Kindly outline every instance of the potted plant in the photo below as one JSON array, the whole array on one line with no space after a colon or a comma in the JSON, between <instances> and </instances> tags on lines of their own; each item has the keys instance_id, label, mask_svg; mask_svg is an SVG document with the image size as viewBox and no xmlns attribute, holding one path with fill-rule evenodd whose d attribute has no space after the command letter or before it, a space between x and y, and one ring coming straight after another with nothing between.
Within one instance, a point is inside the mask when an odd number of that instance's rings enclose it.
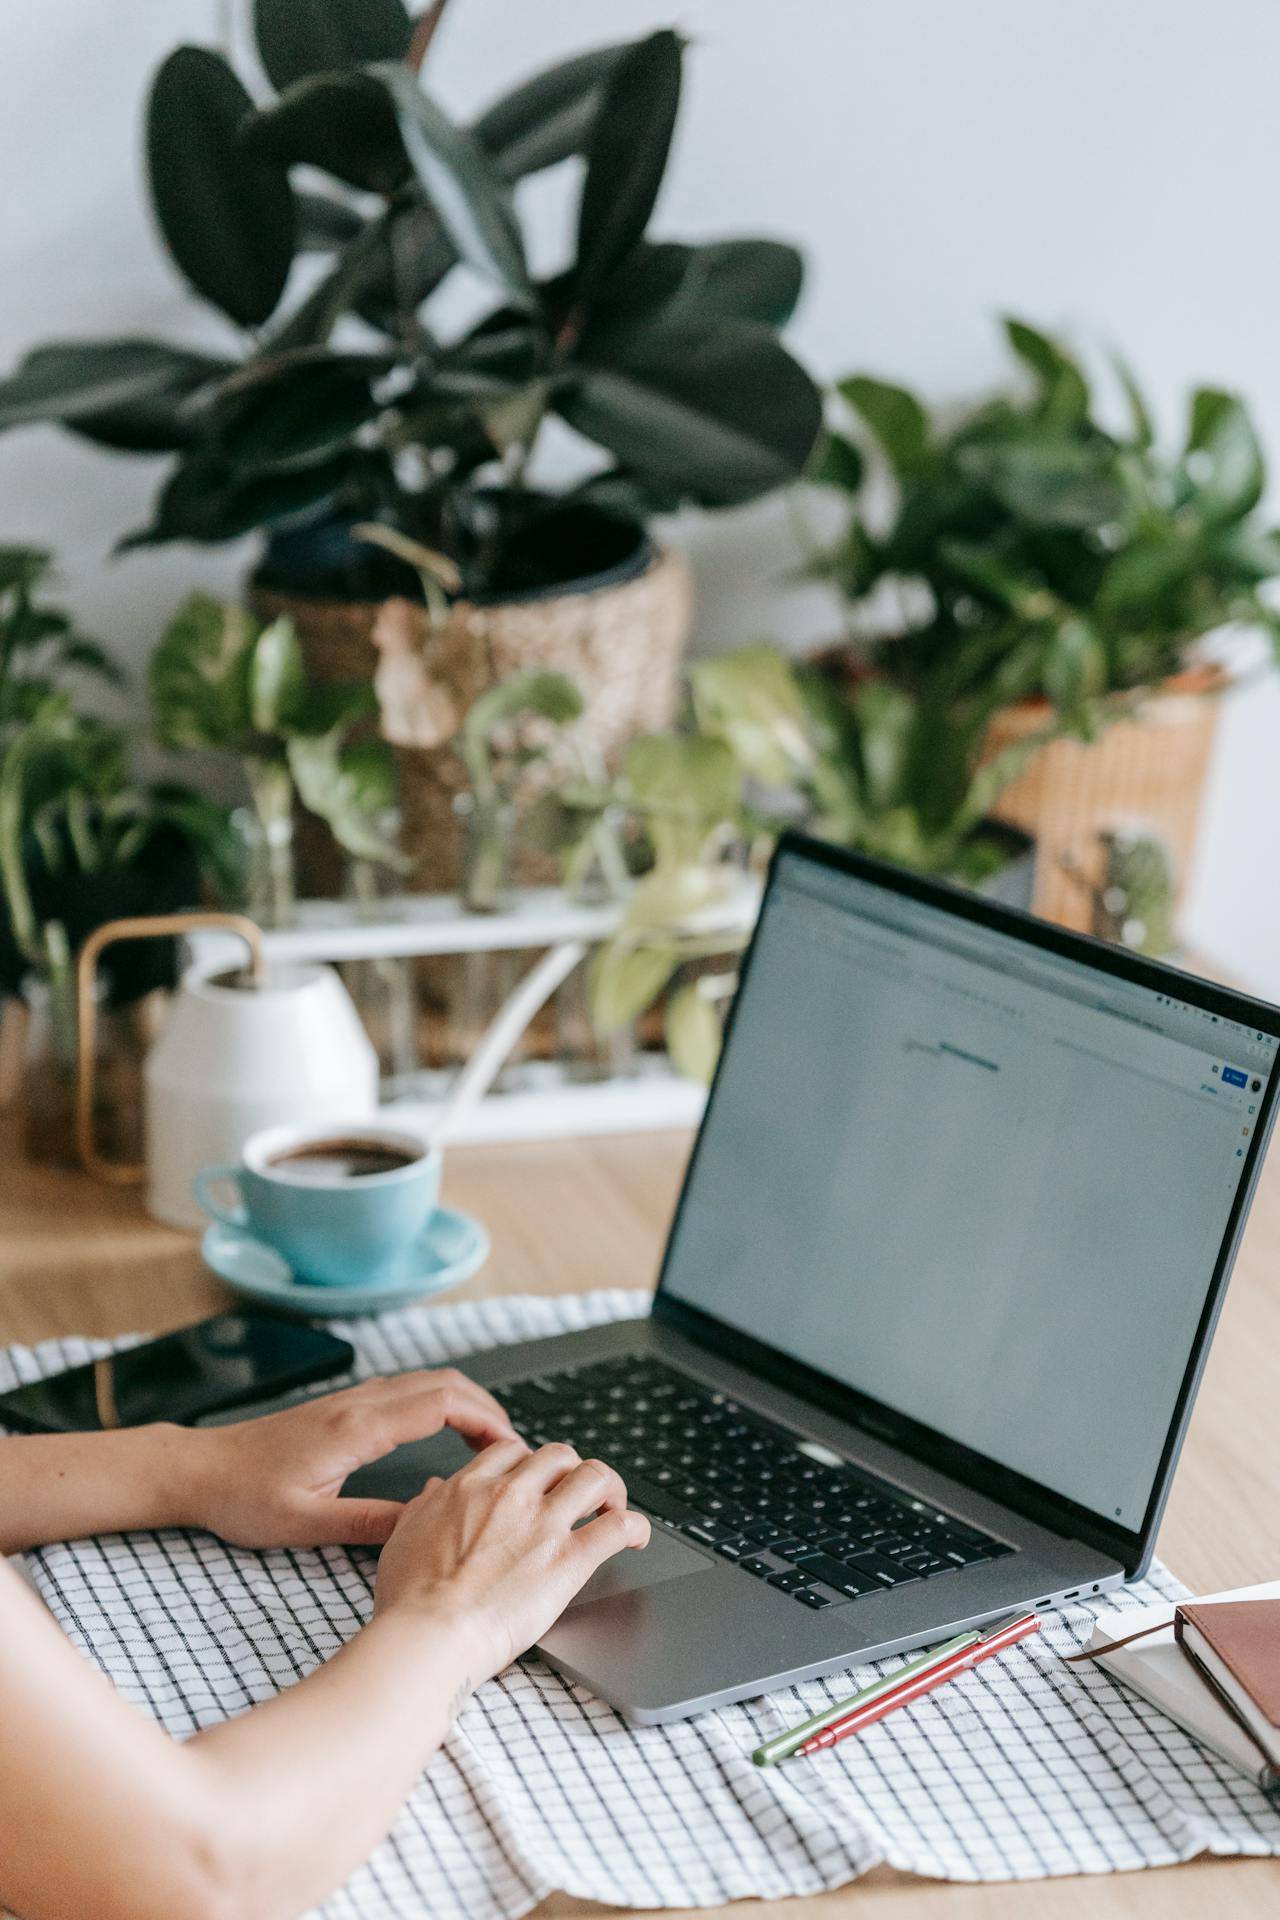
<instances>
[{"instance_id":1,"label":"potted plant","mask_svg":"<svg viewBox=\"0 0 1280 1920\"><path fill-rule=\"evenodd\" d=\"M235 857L224 808L177 783L135 784L128 779L126 738L120 730L77 710L70 687L77 675L107 681L118 677L99 647L77 631L69 615L43 597L50 556L35 549L0 548L0 990L6 1038L0 1075L5 1097L11 1100L25 1081L24 1123L29 1147L42 1157L65 1158L71 1153L76 1040L74 955L94 928L119 917L173 911L197 901L205 879L217 888L229 885ZM107 1010L127 1017L153 990L173 985L177 958L171 943L145 942L115 946L104 974ZM15 1056L24 1032L28 1071ZM13 1019L25 1001L28 1019Z\"/></svg>"},{"instance_id":2,"label":"potted plant","mask_svg":"<svg viewBox=\"0 0 1280 1920\"><path fill-rule=\"evenodd\" d=\"M1259 514L1266 467L1248 412L1237 396L1207 387L1193 393L1184 441L1173 454L1159 448L1148 406L1128 369L1117 366L1127 416L1123 427L1104 426L1083 369L1060 344L1018 320L1007 320L1006 338L1028 377L1027 389L937 415L907 390L862 375L846 379L839 389L880 458L869 476L858 444L838 431L826 436L812 470L851 498L848 527L820 566L846 597L854 676L871 673L908 692L943 684L955 700L981 692L993 709L986 750L993 755L1018 740L1061 733L1002 795L996 812L1035 831L1041 850L1037 906L1052 917L1087 926L1088 896L1079 879L1100 880L1105 836L1136 809L1186 865L1214 724L1213 695L1227 676L1199 647L1204 636L1231 624L1260 629L1275 642L1280 626L1263 588L1280 570L1280 539Z\"/></svg>"},{"instance_id":3,"label":"potted plant","mask_svg":"<svg viewBox=\"0 0 1280 1920\"><path fill-rule=\"evenodd\" d=\"M734 505L789 480L802 468L820 424L819 394L777 338L799 295L802 262L793 248L765 238L686 245L647 237L679 104L683 46L673 31L589 51L535 76L463 126L421 85L419 72L441 7L413 20L398 0L360 9L338 1L255 0L256 48L274 93L256 101L221 54L189 45L170 54L154 79L147 114L147 165L158 228L186 282L236 328L224 354L197 353L152 339L64 340L35 349L0 388L0 427L47 419L110 449L166 453L172 461L151 522L123 545L267 534L252 590L261 617L291 612L313 673L325 681L372 677L375 609L390 595L421 596L416 571L351 534L355 523L378 521L442 552L458 572L450 621L432 638L435 670L466 697L530 665L568 672L585 696L585 724L608 755L635 729L669 720L690 611L686 572L648 539L645 522L661 507ZM583 162L568 263L547 278L531 271L513 187L573 155ZM429 882L451 867L452 799L465 782L458 758L442 750L420 756L404 796L410 846ZM553 491L542 458L545 422L563 423L590 454L581 477ZM455 276L489 295L481 318L458 329L446 319ZM324 176L321 192L300 185L299 168Z\"/></svg>"},{"instance_id":4,"label":"potted plant","mask_svg":"<svg viewBox=\"0 0 1280 1920\"><path fill-rule=\"evenodd\" d=\"M296 803L320 818L349 855L405 871L408 863L379 824L394 804L394 770L386 743L358 735L359 724L370 717L376 705L368 684L319 686L310 682L293 624L283 615L264 627L239 608L196 593L175 614L153 654L149 670L151 704L158 737L169 748L222 750L234 754L242 765L251 803L245 824L248 847L248 909L263 925L287 925L294 911L293 826Z\"/></svg>"}]
</instances>

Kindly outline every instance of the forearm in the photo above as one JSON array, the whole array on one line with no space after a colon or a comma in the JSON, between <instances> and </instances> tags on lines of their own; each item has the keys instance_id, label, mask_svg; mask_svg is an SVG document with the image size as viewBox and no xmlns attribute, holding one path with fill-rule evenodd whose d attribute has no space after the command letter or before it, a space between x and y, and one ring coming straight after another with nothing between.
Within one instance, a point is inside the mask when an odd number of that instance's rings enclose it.
<instances>
[{"instance_id":1,"label":"forearm","mask_svg":"<svg viewBox=\"0 0 1280 1920\"><path fill-rule=\"evenodd\" d=\"M105 1433L16 1436L0 1438L0 1555L56 1541L79 1538L89 1534L197 1523L192 1507L202 1435L180 1427L160 1424Z\"/></svg>"},{"instance_id":2,"label":"forearm","mask_svg":"<svg viewBox=\"0 0 1280 1920\"><path fill-rule=\"evenodd\" d=\"M356 1868L385 1836L425 1765L438 1748L467 1693L487 1675L489 1663L467 1625L442 1612L392 1611L377 1617L330 1661L296 1686L247 1715L207 1730L188 1743L185 1753L198 1765L225 1832L234 1838L235 1878L240 1887L245 1920L281 1920L318 1902Z\"/></svg>"}]
</instances>

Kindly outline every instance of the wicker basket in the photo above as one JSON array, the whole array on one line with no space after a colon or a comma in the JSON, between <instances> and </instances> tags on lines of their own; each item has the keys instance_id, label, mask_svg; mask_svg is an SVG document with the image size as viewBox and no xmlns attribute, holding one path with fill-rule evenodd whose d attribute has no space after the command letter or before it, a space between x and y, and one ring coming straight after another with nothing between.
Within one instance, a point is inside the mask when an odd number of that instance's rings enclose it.
<instances>
[{"instance_id":1,"label":"wicker basket","mask_svg":"<svg viewBox=\"0 0 1280 1920\"><path fill-rule=\"evenodd\" d=\"M533 667L565 672L584 696L584 733L610 765L633 734L669 725L677 705L681 664L692 621L692 582L687 566L677 555L654 548L644 566L628 579L559 594L487 604L457 603L432 645L431 672L460 716L481 691L517 671ZM449 748L398 748L403 847L415 864L409 885L427 891L450 890L457 884L461 833L453 802L467 784L462 764ZM250 598L255 615L266 620L286 613L293 617L310 673L321 682L372 680L379 656L372 637L379 606L300 599L254 586ZM542 878L526 863L520 878ZM556 776L554 766L540 770L543 781Z\"/></svg>"},{"instance_id":2,"label":"wicker basket","mask_svg":"<svg viewBox=\"0 0 1280 1920\"><path fill-rule=\"evenodd\" d=\"M1194 849L1200 804L1217 724L1217 695L1225 685L1226 676L1207 670L1202 674L1182 676L1145 700L1135 716L1117 720L1092 744L1066 739L1051 742L1035 755L1024 773L1005 790L994 810L996 816L1033 833L1038 845L1034 909L1046 918L1082 931L1092 930L1090 890L1101 882L1105 851L1098 835L1106 828L1129 823L1152 829L1173 856L1179 899L1184 893ZM1043 704L1027 700L997 715L988 731L984 760L1040 730L1046 718Z\"/></svg>"}]
</instances>

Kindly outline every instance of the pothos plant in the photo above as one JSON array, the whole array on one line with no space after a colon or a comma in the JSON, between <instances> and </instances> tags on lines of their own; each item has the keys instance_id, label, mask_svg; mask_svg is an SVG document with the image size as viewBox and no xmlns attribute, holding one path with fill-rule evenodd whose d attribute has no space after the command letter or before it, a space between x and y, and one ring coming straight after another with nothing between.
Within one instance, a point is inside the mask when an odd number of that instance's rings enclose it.
<instances>
[{"instance_id":1,"label":"pothos plant","mask_svg":"<svg viewBox=\"0 0 1280 1920\"><path fill-rule=\"evenodd\" d=\"M182 277L232 328L224 349L204 352L150 338L65 339L33 349L0 389L0 429L46 419L111 450L168 454L171 465L150 522L123 543L227 540L250 531L380 520L444 551L470 591L518 591L563 579L582 557L561 549L562 517L529 482L544 423L555 416L596 450L593 470L573 496L636 515L688 501L715 507L749 499L800 472L821 422L819 392L777 338L800 293L801 260L793 247L765 237L692 244L649 237L679 107L683 45L673 30L590 50L535 75L464 124L421 81L443 0L415 20L397 0L253 0L252 24L269 91L250 91L221 51L183 45L165 59L150 88L145 155L156 224ZM516 187L574 157L581 162L566 263L545 277L532 270ZM321 589L376 599L403 582L387 554L339 542L342 559ZM456 274L490 297L479 318L457 329L441 310Z\"/></svg>"},{"instance_id":2,"label":"pothos plant","mask_svg":"<svg viewBox=\"0 0 1280 1920\"><path fill-rule=\"evenodd\" d=\"M1087 738L1139 695L1186 670L1202 637L1232 623L1263 631L1280 650L1280 619L1266 589L1280 571L1280 536L1261 511L1267 471L1255 428L1240 397L1210 386L1194 391L1180 446L1162 449L1146 399L1126 365L1115 365L1121 424L1106 422L1082 365L1059 342L1019 320L1007 319L1003 331L1024 379L993 398L941 413L902 387L862 374L838 383L862 440L833 429L815 454L812 476L843 491L851 506L846 530L819 566L846 596L853 647L877 674L912 693L995 706L1030 697L1051 702L1058 724ZM863 445L879 457L868 471Z\"/></svg>"},{"instance_id":3,"label":"pothos plant","mask_svg":"<svg viewBox=\"0 0 1280 1920\"><path fill-rule=\"evenodd\" d=\"M388 745L359 731L376 713L376 700L369 686L321 685L310 682L291 620L284 617L262 626L239 607L196 593L178 610L155 650L149 667L149 688L156 733L163 744L178 749L212 749L231 753L241 762L250 796L264 865L265 911L277 924L289 918L293 904L291 836L295 798L327 824L339 844L354 857L405 871L407 862L379 824L394 803L394 770Z\"/></svg>"}]
</instances>

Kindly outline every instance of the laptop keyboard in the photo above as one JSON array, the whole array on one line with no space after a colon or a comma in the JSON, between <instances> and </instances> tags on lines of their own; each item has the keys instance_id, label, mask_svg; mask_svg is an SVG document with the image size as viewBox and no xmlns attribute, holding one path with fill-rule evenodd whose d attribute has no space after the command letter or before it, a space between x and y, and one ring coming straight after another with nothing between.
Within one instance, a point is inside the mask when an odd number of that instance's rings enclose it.
<instances>
[{"instance_id":1,"label":"laptop keyboard","mask_svg":"<svg viewBox=\"0 0 1280 1920\"><path fill-rule=\"evenodd\" d=\"M792 1434L653 1358L629 1356L577 1366L491 1390L530 1445L566 1440L584 1456L601 1457L624 1477L631 1503L809 1607L818 1609L1007 1555L1011 1547L857 1467L822 1464L800 1449Z\"/></svg>"}]
</instances>

